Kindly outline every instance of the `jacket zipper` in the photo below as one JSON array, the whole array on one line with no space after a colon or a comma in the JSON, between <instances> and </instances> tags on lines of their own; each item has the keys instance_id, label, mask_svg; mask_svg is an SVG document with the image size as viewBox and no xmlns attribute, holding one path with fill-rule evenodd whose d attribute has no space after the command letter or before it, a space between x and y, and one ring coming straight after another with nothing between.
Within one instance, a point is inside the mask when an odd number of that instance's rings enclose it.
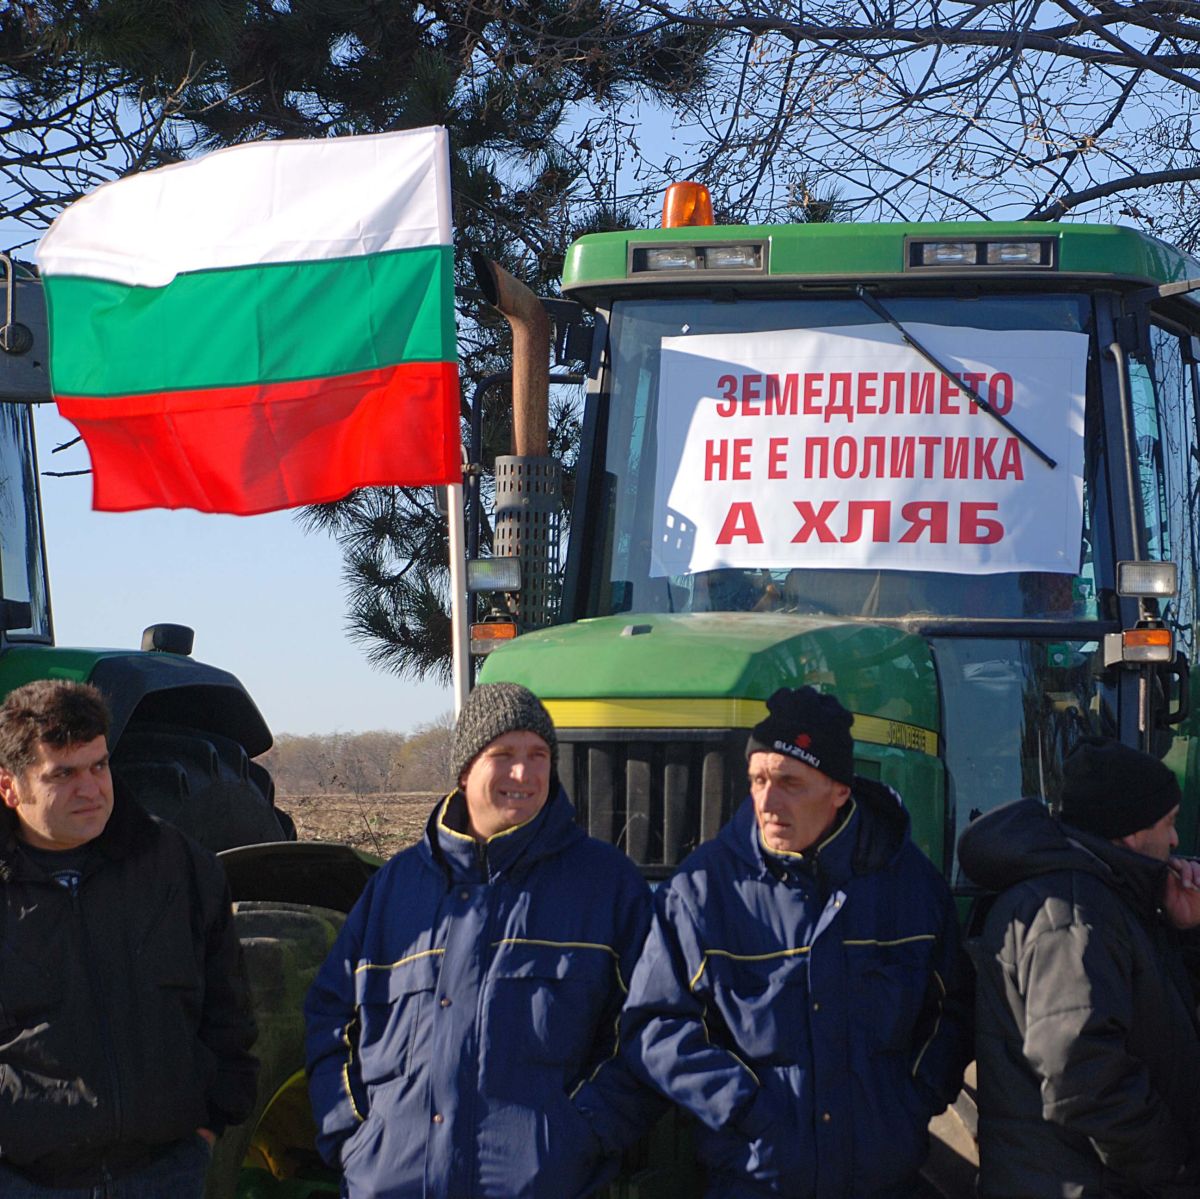
<instances>
[{"instance_id":1,"label":"jacket zipper","mask_svg":"<svg viewBox=\"0 0 1200 1199\"><path fill-rule=\"evenodd\" d=\"M94 957L92 943L79 897L84 881L81 877L76 890L71 893L70 901L80 929L81 943L86 970L93 993L99 1000L94 1009L112 1094L113 1106L114 1144L120 1144L123 1122L122 1102L119 1069L116 1061L112 1039L110 1015L107 1006L107 996L101 985L101 980Z\"/></svg>"},{"instance_id":2,"label":"jacket zipper","mask_svg":"<svg viewBox=\"0 0 1200 1199\"><path fill-rule=\"evenodd\" d=\"M472 1146L471 1166L468 1180L468 1197L476 1194L475 1182L479 1168L476 1118L479 1090L479 1071L481 1066L478 1055L484 996L489 976L491 963L489 956L495 919L496 896L491 879L486 844L478 841L476 847L477 862L481 867L486 908L481 940L481 965L476 994L476 1009L469 1056L474 1062L475 1073L469 1095L469 1110L467 1127L470 1131L470 1142Z\"/></svg>"},{"instance_id":3,"label":"jacket zipper","mask_svg":"<svg viewBox=\"0 0 1200 1199\"><path fill-rule=\"evenodd\" d=\"M146 946L169 910L177 890L176 886L172 883L167 889L163 901L153 916L142 936L141 940L137 947L134 955L135 959L140 959Z\"/></svg>"}]
</instances>

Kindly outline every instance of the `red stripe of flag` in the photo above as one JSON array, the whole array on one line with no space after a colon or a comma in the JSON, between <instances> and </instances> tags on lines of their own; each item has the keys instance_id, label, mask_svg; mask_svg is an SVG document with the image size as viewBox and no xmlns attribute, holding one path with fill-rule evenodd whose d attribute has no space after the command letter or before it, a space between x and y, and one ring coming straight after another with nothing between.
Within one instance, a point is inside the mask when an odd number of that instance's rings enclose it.
<instances>
[{"instance_id":1,"label":"red stripe of flag","mask_svg":"<svg viewBox=\"0 0 1200 1199\"><path fill-rule=\"evenodd\" d=\"M57 396L60 412L77 427L88 448L93 466L93 507L99 511L122 511L160 507L251 515L309 503L329 502L361 486L447 484L461 481L458 372L455 362L405 363L333 378L106 398Z\"/></svg>"}]
</instances>

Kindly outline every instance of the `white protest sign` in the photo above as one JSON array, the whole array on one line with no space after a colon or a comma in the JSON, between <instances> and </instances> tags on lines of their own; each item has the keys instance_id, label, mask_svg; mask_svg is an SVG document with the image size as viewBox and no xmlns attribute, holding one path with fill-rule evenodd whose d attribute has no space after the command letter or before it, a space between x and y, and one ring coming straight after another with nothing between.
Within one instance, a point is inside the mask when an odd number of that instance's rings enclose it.
<instances>
[{"instance_id":1,"label":"white protest sign","mask_svg":"<svg viewBox=\"0 0 1200 1199\"><path fill-rule=\"evenodd\" d=\"M1082 519L1084 405L1088 338L1079 332L994 330L909 323L910 334L1058 464L1051 469L885 324L849 327L669 337L662 340L658 413L653 575L679 575L725 567L821 568L862 567L972 573L1035 571L1073 574L1079 569Z\"/></svg>"}]
</instances>

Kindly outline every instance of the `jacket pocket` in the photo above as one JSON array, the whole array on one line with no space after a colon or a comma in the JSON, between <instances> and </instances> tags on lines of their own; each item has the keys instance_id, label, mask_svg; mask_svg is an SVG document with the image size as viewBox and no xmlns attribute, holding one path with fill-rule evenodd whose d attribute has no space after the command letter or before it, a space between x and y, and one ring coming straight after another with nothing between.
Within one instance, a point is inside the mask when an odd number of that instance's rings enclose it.
<instances>
[{"instance_id":1,"label":"jacket pocket","mask_svg":"<svg viewBox=\"0 0 1200 1199\"><path fill-rule=\"evenodd\" d=\"M611 1053L616 1049L615 1009L611 1034L599 1026L606 1008L619 1009L620 991L615 954L606 946L514 938L497 943L485 1008L490 1052L509 1059L518 1070L522 1061L563 1068L563 1081L569 1087L581 1080L580 1073L601 1046L611 1040Z\"/></svg>"},{"instance_id":2,"label":"jacket pocket","mask_svg":"<svg viewBox=\"0 0 1200 1199\"><path fill-rule=\"evenodd\" d=\"M711 993L716 1010L726 1027L732 1042L729 1046L739 1055L757 1063L781 1065L796 1062L802 1046L808 1043L807 969L803 956L798 954L763 957L743 957L716 953L709 955L698 993ZM712 1027L715 1015L711 1011L707 1018L710 1036L720 1040L720 1032Z\"/></svg>"},{"instance_id":3,"label":"jacket pocket","mask_svg":"<svg viewBox=\"0 0 1200 1199\"><path fill-rule=\"evenodd\" d=\"M930 983L929 955L933 940L912 941L893 946L872 944L858 945L848 944L846 948L852 1008L857 1026L865 1031L868 1043L877 1051L907 1054L913 1049L913 1035Z\"/></svg>"},{"instance_id":4,"label":"jacket pocket","mask_svg":"<svg viewBox=\"0 0 1200 1199\"><path fill-rule=\"evenodd\" d=\"M716 1133L705 1131L698 1153L715 1182L714 1193L721 1194L726 1186L743 1187L749 1178L762 1193L790 1196L815 1194L816 1155L812 1135L814 1124L810 1102L800 1094L809 1090L804 1081L802 1067L762 1068L762 1084L750 1116L755 1135L751 1137L730 1126Z\"/></svg>"},{"instance_id":5,"label":"jacket pocket","mask_svg":"<svg viewBox=\"0 0 1200 1199\"><path fill-rule=\"evenodd\" d=\"M602 1155L599 1143L586 1119L563 1094L541 1113L539 1133L539 1165L537 1194L566 1199L593 1192L590 1184L594 1179Z\"/></svg>"},{"instance_id":6,"label":"jacket pocket","mask_svg":"<svg viewBox=\"0 0 1200 1199\"><path fill-rule=\"evenodd\" d=\"M194 928L189 893L185 887L172 883L147 897L144 922L136 941L136 955L139 971L145 979L160 987L199 992L203 987L203 965L199 959L200 933Z\"/></svg>"},{"instance_id":7,"label":"jacket pocket","mask_svg":"<svg viewBox=\"0 0 1200 1199\"><path fill-rule=\"evenodd\" d=\"M905 1058L901 1055L877 1055L851 1072L852 1098L848 1108L854 1121L853 1152L853 1175L858 1193L869 1194L895 1193L911 1183L928 1153L927 1129L930 1116L915 1087Z\"/></svg>"},{"instance_id":8,"label":"jacket pocket","mask_svg":"<svg viewBox=\"0 0 1200 1199\"><path fill-rule=\"evenodd\" d=\"M359 1049L363 1082L369 1087L378 1086L390 1080L404 1077L419 1067L421 1056L413 1050L429 1037L429 1017L441 959L440 953L425 952L411 955L387 966L363 963L356 971L356 995L360 1019Z\"/></svg>"},{"instance_id":9,"label":"jacket pocket","mask_svg":"<svg viewBox=\"0 0 1200 1199\"><path fill-rule=\"evenodd\" d=\"M475 1192L483 1199L572 1199L594 1193L600 1162L600 1146L588 1123L563 1092L548 1090L533 1099L501 1105L489 1103L475 1133L479 1183Z\"/></svg>"},{"instance_id":10,"label":"jacket pocket","mask_svg":"<svg viewBox=\"0 0 1200 1199\"><path fill-rule=\"evenodd\" d=\"M209 1118L208 1102L217 1072L217 1057L199 1035L205 1026L205 971L203 934L194 926L188 888L171 884L148 891L139 914L144 919L128 928L134 952L132 977L128 981L130 1009L109 1015L123 1100L123 1119L150 1143L163 1143L188 1135ZM142 1052L124 1052L122 1042L132 1035Z\"/></svg>"},{"instance_id":11,"label":"jacket pocket","mask_svg":"<svg viewBox=\"0 0 1200 1199\"><path fill-rule=\"evenodd\" d=\"M63 972L54 970L52 965L43 967L18 956L9 949L0 949L0 1036L46 1022L63 1003Z\"/></svg>"}]
</instances>

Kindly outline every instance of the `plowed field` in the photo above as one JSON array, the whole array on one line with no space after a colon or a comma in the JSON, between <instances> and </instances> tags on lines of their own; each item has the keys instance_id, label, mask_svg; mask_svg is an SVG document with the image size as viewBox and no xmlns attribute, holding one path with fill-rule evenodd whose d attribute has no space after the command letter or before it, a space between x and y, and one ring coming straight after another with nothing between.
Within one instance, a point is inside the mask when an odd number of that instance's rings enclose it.
<instances>
[{"instance_id":1,"label":"plowed field","mask_svg":"<svg viewBox=\"0 0 1200 1199\"><path fill-rule=\"evenodd\" d=\"M335 841L386 858L419 838L433 806L440 797L437 793L420 792L360 796L342 794L289 796L278 798L276 803L295 820L299 839Z\"/></svg>"}]
</instances>

